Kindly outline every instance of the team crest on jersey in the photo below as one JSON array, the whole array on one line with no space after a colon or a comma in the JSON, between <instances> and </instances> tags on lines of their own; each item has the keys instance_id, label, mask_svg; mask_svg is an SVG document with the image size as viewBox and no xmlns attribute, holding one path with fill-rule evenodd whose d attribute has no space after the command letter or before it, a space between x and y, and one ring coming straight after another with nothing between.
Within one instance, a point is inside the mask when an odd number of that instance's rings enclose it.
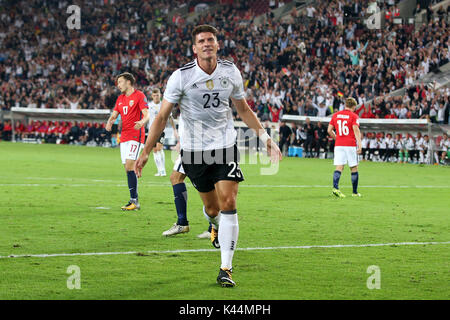
<instances>
[{"instance_id":1,"label":"team crest on jersey","mask_svg":"<svg viewBox=\"0 0 450 320\"><path fill-rule=\"evenodd\" d=\"M131 100L129 102L130 107L133 106L134 102L135 101Z\"/></svg>"},{"instance_id":2,"label":"team crest on jersey","mask_svg":"<svg viewBox=\"0 0 450 320\"><path fill-rule=\"evenodd\" d=\"M220 78L220 83L222 87L223 88L227 88L229 86L230 82L229 78L225 77L221 77L223 78Z\"/></svg>"},{"instance_id":3,"label":"team crest on jersey","mask_svg":"<svg viewBox=\"0 0 450 320\"><path fill-rule=\"evenodd\" d=\"M214 88L214 84L213 80L210 80L206 81L206 86L209 90L213 90Z\"/></svg>"}]
</instances>

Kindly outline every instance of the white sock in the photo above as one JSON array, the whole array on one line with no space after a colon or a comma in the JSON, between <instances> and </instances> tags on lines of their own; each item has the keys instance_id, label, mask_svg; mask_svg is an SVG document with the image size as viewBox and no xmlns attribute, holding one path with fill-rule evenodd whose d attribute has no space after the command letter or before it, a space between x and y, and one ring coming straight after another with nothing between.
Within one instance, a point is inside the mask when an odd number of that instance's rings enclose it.
<instances>
[{"instance_id":1,"label":"white sock","mask_svg":"<svg viewBox=\"0 0 450 320\"><path fill-rule=\"evenodd\" d=\"M153 155L154 159L157 169L158 172L160 172L160 159L159 152L153 152Z\"/></svg>"},{"instance_id":2,"label":"white sock","mask_svg":"<svg viewBox=\"0 0 450 320\"><path fill-rule=\"evenodd\" d=\"M211 217L207 214L204 205L203 208L203 212L206 219L211 223L213 228L217 230L219 226L220 217L220 213L215 217Z\"/></svg>"},{"instance_id":3,"label":"white sock","mask_svg":"<svg viewBox=\"0 0 450 320\"><path fill-rule=\"evenodd\" d=\"M160 170L161 168L160 172L165 173L165 155L164 150L160 150L162 151L159 151L160 157L160 167L161 165Z\"/></svg>"},{"instance_id":4,"label":"white sock","mask_svg":"<svg viewBox=\"0 0 450 320\"><path fill-rule=\"evenodd\" d=\"M219 214L221 215L220 222L221 222L220 227L218 234L218 238L220 246L221 254L221 269L232 269L232 261L235 249L236 249L239 231L239 227L237 214L236 209L232 211L223 211Z\"/></svg>"}]
</instances>

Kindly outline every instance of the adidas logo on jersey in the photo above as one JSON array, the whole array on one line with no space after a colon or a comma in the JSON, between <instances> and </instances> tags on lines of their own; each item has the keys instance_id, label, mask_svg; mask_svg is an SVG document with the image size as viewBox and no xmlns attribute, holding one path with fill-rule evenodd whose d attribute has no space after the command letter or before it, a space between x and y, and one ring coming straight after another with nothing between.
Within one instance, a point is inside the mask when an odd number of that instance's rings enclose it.
<instances>
[{"instance_id":1,"label":"adidas logo on jersey","mask_svg":"<svg viewBox=\"0 0 450 320\"><path fill-rule=\"evenodd\" d=\"M197 89L198 87L195 82L191 87L191 89Z\"/></svg>"}]
</instances>

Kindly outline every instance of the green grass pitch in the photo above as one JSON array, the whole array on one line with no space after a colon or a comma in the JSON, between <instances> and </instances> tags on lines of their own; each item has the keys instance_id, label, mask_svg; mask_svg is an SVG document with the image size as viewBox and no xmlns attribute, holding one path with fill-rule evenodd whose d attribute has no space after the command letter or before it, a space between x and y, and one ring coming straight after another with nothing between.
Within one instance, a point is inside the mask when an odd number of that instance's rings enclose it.
<instances>
[{"instance_id":1,"label":"green grass pitch","mask_svg":"<svg viewBox=\"0 0 450 320\"><path fill-rule=\"evenodd\" d=\"M15 144L1 142L0 151L0 299L218 299L222 300L241 299L450 299L450 293L450 201L450 170L444 167L362 162L360 166L360 192L363 198L352 198L349 169L345 169L341 179L341 190L349 196L342 200L330 196L333 168L331 160L284 158L276 175L260 175L260 169L265 165L241 164L246 179L240 186L238 201L240 232L234 263L235 288L222 288L215 283L220 263L220 252L212 247L209 241L195 237L207 228L200 199L195 189L188 181L188 216L191 232L166 239L160 234L177 220L169 177L153 177L156 170L151 156L139 185L140 212L124 213L119 209L129 198L125 174L118 149L93 148L76 146ZM79 266L81 289L68 289L68 266ZM103 255L77 255L46 257L7 257L13 255L60 254L62 253L123 253ZM380 289L369 289L367 284L373 274L367 271L370 266L378 266ZM368 246L356 245L401 243L431 242L435 244ZM170 152L166 152L166 170L170 173L173 165ZM342 248L336 245L355 245ZM307 248L302 246L329 246Z\"/></svg>"}]
</instances>

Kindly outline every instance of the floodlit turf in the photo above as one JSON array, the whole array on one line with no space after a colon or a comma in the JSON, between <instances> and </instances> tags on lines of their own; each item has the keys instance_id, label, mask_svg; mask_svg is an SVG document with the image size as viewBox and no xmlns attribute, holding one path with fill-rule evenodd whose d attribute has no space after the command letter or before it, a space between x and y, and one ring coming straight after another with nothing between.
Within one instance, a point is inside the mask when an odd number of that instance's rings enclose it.
<instances>
[{"instance_id":1,"label":"floodlit turf","mask_svg":"<svg viewBox=\"0 0 450 320\"><path fill-rule=\"evenodd\" d=\"M261 165L241 164L246 181L241 184L238 199L240 232L238 248L273 248L266 250L240 250L235 253L233 279L239 284L233 289L219 287L215 282L220 262L220 253L209 242L195 236L207 228L200 199L195 190L188 181L188 217L191 228L190 233L168 238L160 235L176 221L172 190L168 177L154 177L156 169L151 156L139 185L141 212L123 213L119 208L129 200L128 188L118 149L93 148L76 146L15 144L1 142L0 150L0 256L73 253L134 253L109 255L0 258L0 299L316 299L450 299L450 243L427 245L393 245L374 247L279 248L277 247L352 245L416 242L450 242L450 170L444 167L362 162L360 166L360 192L363 198L352 198L350 176L347 167L341 178L341 190L347 195L347 199L336 199L330 194L333 168L331 160L288 158L283 160L276 175L260 175ZM80 268L81 289L67 289L68 267L74 265ZM380 289L367 289L367 280L373 273L367 273L368 266L378 266L380 273ZM166 168L169 173L173 164L166 152ZM171 252L204 248L210 251Z\"/></svg>"}]
</instances>

